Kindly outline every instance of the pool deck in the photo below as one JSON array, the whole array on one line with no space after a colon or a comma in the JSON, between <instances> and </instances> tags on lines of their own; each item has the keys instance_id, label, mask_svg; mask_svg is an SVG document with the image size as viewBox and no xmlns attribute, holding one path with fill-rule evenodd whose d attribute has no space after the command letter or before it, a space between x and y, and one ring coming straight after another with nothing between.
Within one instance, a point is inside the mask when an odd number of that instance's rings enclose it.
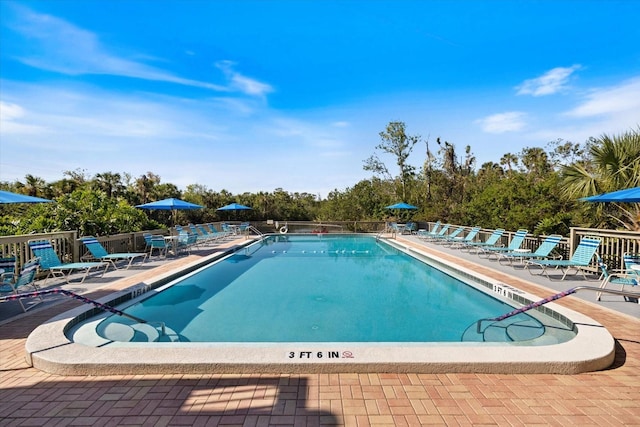
<instances>
[{"instance_id":1,"label":"pool deck","mask_svg":"<svg viewBox=\"0 0 640 427\"><path fill-rule=\"evenodd\" d=\"M604 325L616 339L616 359L608 370L572 375L540 374L479 374L463 373L421 374L355 373L333 374L196 374L80 376L64 376L49 374L27 366L24 357L25 341L30 332L55 315L78 306L78 301L51 298L48 303L25 314L13 315L11 303L0 304L0 311L9 317L0 323L0 425L247 425L293 425L297 426L338 425L366 426L371 425L615 425L640 426L640 305L620 302L621 297L609 297L606 302L596 303L594 293L579 293L555 302L586 315ZM422 242L414 237L398 236L398 241L499 279L541 297L584 283L581 279L550 282L480 259L476 256ZM222 249L218 247L173 260L156 260L128 271L111 271L103 278L94 278L81 285L74 283L65 287L91 298L98 298Z\"/></svg>"}]
</instances>

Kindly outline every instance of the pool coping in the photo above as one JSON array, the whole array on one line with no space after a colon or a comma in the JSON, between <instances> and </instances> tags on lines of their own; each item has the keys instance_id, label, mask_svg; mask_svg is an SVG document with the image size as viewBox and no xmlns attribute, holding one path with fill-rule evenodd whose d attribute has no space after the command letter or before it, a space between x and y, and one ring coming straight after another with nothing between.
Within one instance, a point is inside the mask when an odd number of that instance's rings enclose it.
<instances>
[{"instance_id":1,"label":"pool coping","mask_svg":"<svg viewBox=\"0 0 640 427\"><path fill-rule=\"evenodd\" d=\"M577 331L576 337L564 343L548 345L530 346L479 343L272 343L190 343L178 346L165 343L138 343L134 346L92 347L71 341L65 333L75 324L94 315L95 309L85 306L62 313L35 329L28 337L25 348L27 363L36 368L51 373L65 375L155 374L166 373L311 373L363 373L370 372L409 373L440 373L457 372L480 373L541 373L572 374L604 369L612 365L615 355L615 340L601 324L582 314L550 302L546 307L571 320ZM231 253L231 249L224 252L205 257L158 276L148 283L142 282L99 299L103 303L112 303L133 298L148 290L169 282L186 270L192 270ZM413 247L403 247L438 262L450 265L448 261ZM484 276L483 280L498 281L456 264L455 269L477 276ZM540 299L521 290L518 295L534 300Z\"/></svg>"}]
</instances>

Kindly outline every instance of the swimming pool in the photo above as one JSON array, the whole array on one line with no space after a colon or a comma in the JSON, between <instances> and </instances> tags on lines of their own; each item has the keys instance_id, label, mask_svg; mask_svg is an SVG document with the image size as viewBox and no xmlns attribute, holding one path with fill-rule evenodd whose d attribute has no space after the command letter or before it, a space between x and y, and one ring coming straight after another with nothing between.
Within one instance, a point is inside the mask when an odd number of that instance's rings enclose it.
<instances>
[{"instance_id":1,"label":"swimming pool","mask_svg":"<svg viewBox=\"0 0 640 427\"><path fill-rule=\"evenodd\" d=\"M370 235L302 235L270 236L167 285L125 309L126 313L154 324L164 323L165 333L160 336L125 317L113 315L98 324L96 330L104 339L115 341L248 342L439 342L486 341L500 342L527 341L529 345L566 341L575 335L571 325L561 323L557 319L521 314L492 326L489 333L475 334L478 320L499 316L514 309L495 295L489 295L463 281Z\"/></svg>"},{"instance_id":2,"label":"swimming pool","mask_svg":"<svg viewBox=\"0 0 640 427\"><path fill-rule=\"evenodd\" d=\"M52 328L62 328L65 335L45 344L37 343L38 338L30 336L26 346L34 366L57 373L132 372L261 372L346 372L388 371L439 372L579 372L607 367L613 359L613 340L603 327L578 313L551 305L477 332L477 320L502 314L516 306L538 299L501 282L391 241L383 242L371 236L290 235L272 236L221 257L175 281L164 280L143 284L109 298L130 313L152 323L143 325L89 311L67 314L41 329L39 336L52 335ZM165 334L158 333L160 321L164 323Z\"/></svg>"}]
</instances>

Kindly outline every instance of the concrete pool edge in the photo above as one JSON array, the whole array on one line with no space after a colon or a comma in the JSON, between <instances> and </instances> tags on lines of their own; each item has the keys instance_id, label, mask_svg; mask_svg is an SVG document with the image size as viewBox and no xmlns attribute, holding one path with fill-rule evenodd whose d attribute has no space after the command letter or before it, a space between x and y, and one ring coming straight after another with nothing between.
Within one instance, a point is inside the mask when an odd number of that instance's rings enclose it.
<instances>
[{"instance_id":1,"label":"concrete pool edge","mask_svg":"<svg viewBox=\"0 0 640 427\"><path fill-rule=\"evenodd\" d=\"M26 348L27 360L30 365L49 373L64 375L92 375L170 373L308 373L312 372L327 373L401 372L426 373L466 372L481 373L548 373L571 374L603 369L612 365L615 354L615 340L604 327L586 316L555 304L550 304L553 310L570 319L576 326L578 333L574 339L560 344L533 346L465 343L439 344L289 343L275 344L191 343L187 346L171 347L154 343L96 348L73 342L64 334L70 325L87 316L91 308L81 307L62 314L39 326L27 339ZM130 292L139 284L100 299L104 303L114 301L121 294ZM156 278L153 282L166 280L189 266L184 266ZM212 257L193 264L202 264L210 261Z\"/></svg>"}]
</instances>

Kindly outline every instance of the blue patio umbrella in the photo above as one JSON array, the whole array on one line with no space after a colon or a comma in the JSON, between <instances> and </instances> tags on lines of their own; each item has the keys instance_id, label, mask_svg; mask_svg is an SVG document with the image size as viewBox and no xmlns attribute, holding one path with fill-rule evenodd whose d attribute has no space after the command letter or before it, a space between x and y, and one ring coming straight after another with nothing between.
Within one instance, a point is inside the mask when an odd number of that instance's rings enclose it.
<instances>
[{"instance_id":1,"label":"blue patio umbrella","mask_svg":"<svg viewBox=\"0 0 640 427\"><path fill-rule=\"evenodd\" d=\"M42 203L53 202L47 199L36 197L5 191L0 190L0 204L25 203Z\"/></svg>"},{"instance_id":2,"label":"blue patio umbrella","mask_svg":"<svg viewBox=\"0 0 640 427\"><path fill-rule=\"evenodd\" d=\"M233 203L226 205L217 209L217 211L233 211L234 213L238 211L245 210L250 210L253 208L240 204L236 203Z\"/></svg>"},{"instance_id":3,"label":"blue patio umbrella","mask_svg":"<svg viewBox=\"0 0 640 427\"><path fill-rule=\"evenodd\" d=\"M230 211L247 210L251 210L252 208L247 206L236 203L232 203L225 206L218 208L217 211Z\"/></svg>"},{"instance_id":4,"label":"blue patio umbrella","mask_svg":"<svg viewBox=\"0 0 640 427\"><path fill-rule=\"evenodd\" d=\"M161 200L135 206L138 208L152 210L171 210L172 212L174 224L176 223L177 210L192 210L199 209L203 208L203 206L188 202L179 199L173 198L169 198Z\"/></svg>"},{"instance_id":5,"label":"blue patio umbrella","mask_svg":"<svg viewBox=\"0 0 640 427\"><path fill-rule=\"evenodd\" d=\"M635 188L630 188L588 197L581 198L580 200L592 202L620 202L627 203L640 202L640 187L633 187Z\"/></svg>"},{"instance_id":6,"label":"blue patio umbrella","mask_svg":"<svg viewBox=\"0 0 640 427\"><path fill-rule=\"evenodd\" d=\"M408 204L404 202L400 202L389 206L386 206L386 209L392 209L411 210L416 210L419 208L418 207Z\"/></svg>"}]
</instances>

